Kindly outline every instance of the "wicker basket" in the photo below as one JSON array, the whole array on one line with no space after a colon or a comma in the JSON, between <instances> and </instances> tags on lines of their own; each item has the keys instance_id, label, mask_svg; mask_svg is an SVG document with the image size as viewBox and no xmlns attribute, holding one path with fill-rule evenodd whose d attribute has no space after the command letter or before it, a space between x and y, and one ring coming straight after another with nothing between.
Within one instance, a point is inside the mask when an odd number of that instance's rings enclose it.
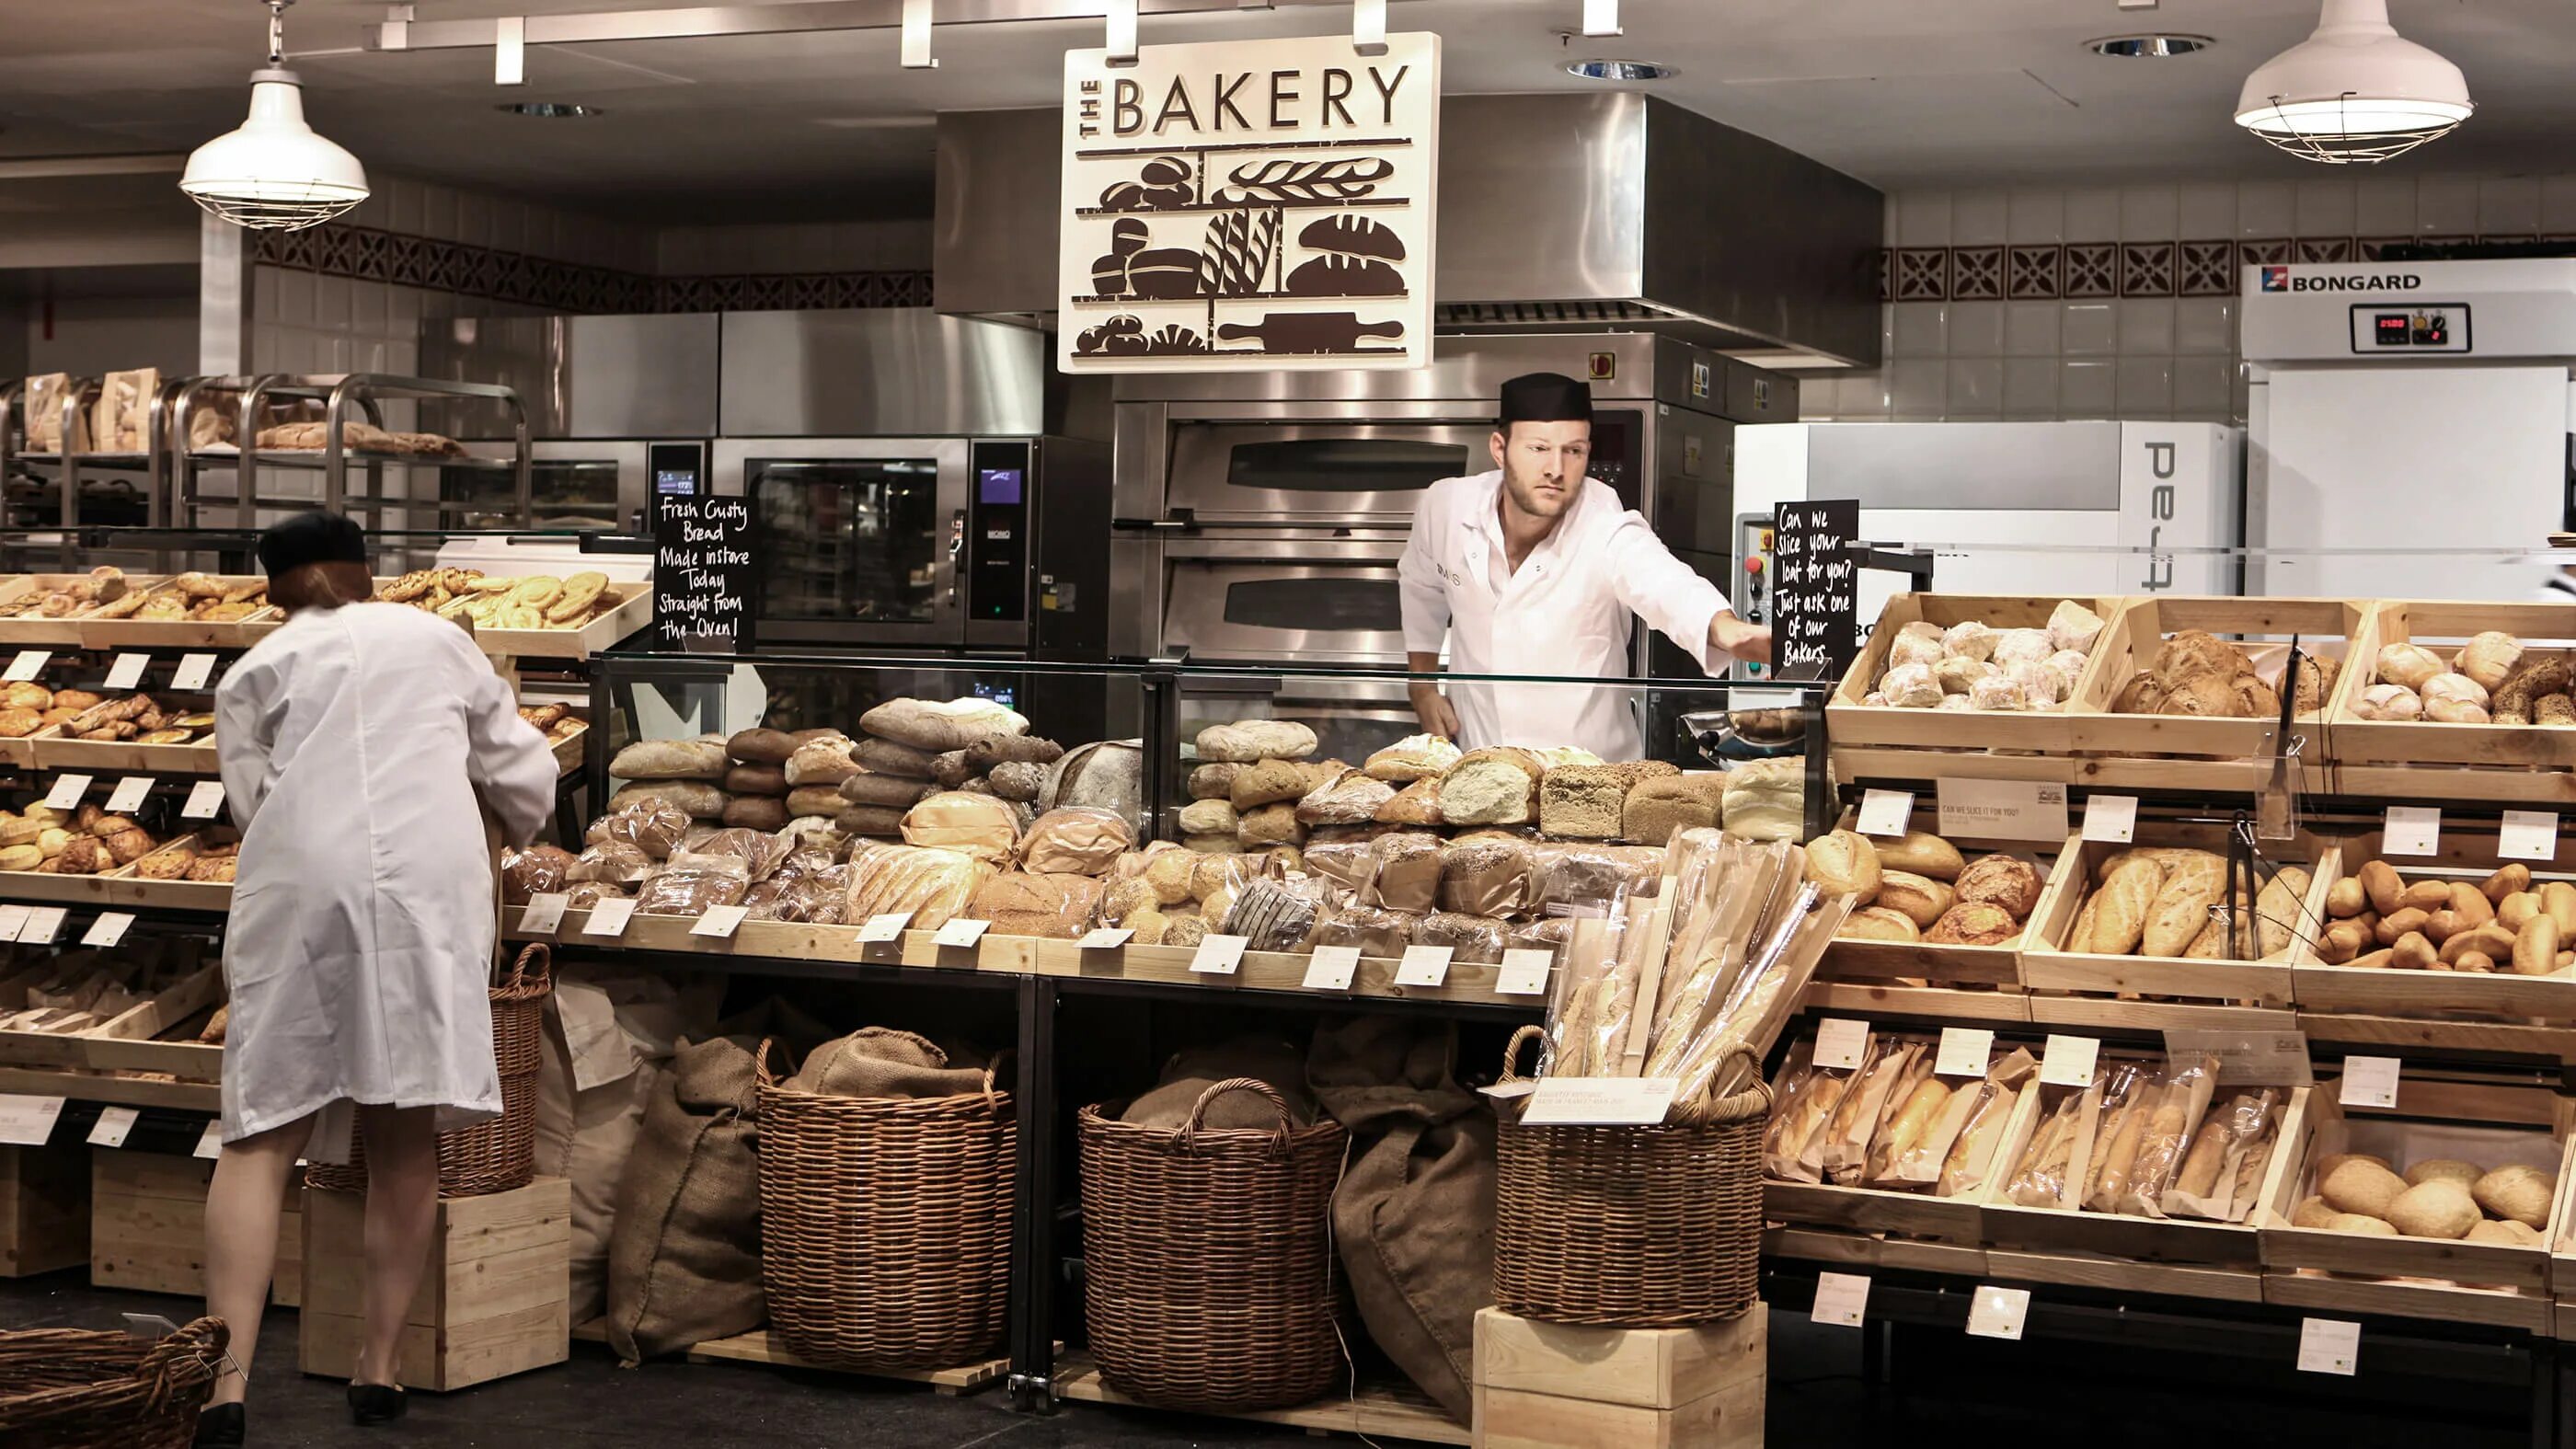
<instances>
[{"instance_id":1,"label":"wicker basket","mask_svg":"<svg viewBox=\"0 0 2576 1449\"><path fill-rule=\"evenodd\" d=\"M123 1333L65 1329L42 1329L0 1333L0 1443L12 1449L184 1449L193 1442L197 1419L226 1360L228 1330L220 1319L202 1318L152 1343Z\"/></svg>"},{"instance_id":2,"label":"wicker basket","mask_svg":"<svg viewBox=\"0 0 2576 1449\"><path fill-rule=\"evenodd\" d=\"M1007 1323L1016 1143L1012 1096L995 1088L995 1067L987 1067L983 1091L941 1098L857 1098L818 1094L779 1087L769 1069L770 1042L763 1041L757 1064L762 1277L772 1328L800 1360L820 1366L878 1372L953 1367L990 1355Z\"/></svg>"},{"instance_id":3,"label":"wicker basket","mask_svg":"<svg viewBox=\"0 0 2576 1449\"><path fill-rule=\"evenodd\" d=\"M534 1177L536 1110L541 1068L544 1006L551 989L549 946L534 942L523 949L508 979L490 990L494 1045L503 1098L502 1116L474 1126L439 1134L437 1147L441 1198L460 1198L508 1192L526 1186ZM307 1184L319 1190L363 1193L367 1180L362 1133L354 1142L347 1165L311 1164L306 1171Z\"/></svg>"},{"instance_id":4,"label":"wicker basket","mask_svg":"<svg viewBox=\"0 0 2576 1449\"><path fill-rule=\"evenodd\" d=\"M1342 1365L1329 1208L1345 1157L1347 1132L1328 1118L1297 1129L1280 1094L1261 1081L1236 1077L1208 1087L1179 1129L1129 1125L1090 1105L1078 1113L1086 1320L1091 1349L1108 1384L1140 1402L1167 1408L1216 1412L1256 1411L1308 1402L1328 1390ZM1200 1124L1212 1101L1229 1091L1256 1091L1279 1113L1275 1129L1204 1129Z\"/></svg>"},{"instance_id":5,"label":"wicker basket","mask_svg":"<svg viewBox=\"0 0 2576 1449\"><path fill-rule=\"evenodd\" d=\"M1508 1111L1499 1125L1494 1287L1498 1305L1511 1314L1556 1323L1633 1328L1674 1327L1735 1317L1756 1303L1762 1218L1761 1146L1771 1095L1756 1071L1754 1087L1719 1101L1704 1122L1655 1126L1521 1126ZM1542 1036L1540 1027L1526 1025L1511 1039L1502 1081L1519 1081L1512 1063L1522 1042Z\"/></svg>"}]
</instances>

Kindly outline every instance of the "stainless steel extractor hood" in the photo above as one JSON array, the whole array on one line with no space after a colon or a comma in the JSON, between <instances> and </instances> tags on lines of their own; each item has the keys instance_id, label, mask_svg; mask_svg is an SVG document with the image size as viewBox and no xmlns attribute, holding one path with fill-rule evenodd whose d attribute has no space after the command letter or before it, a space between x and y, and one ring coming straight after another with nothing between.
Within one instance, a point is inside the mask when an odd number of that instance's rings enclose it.
<instances>
[{"instance_id":1,"label":"stainless steel extractor hood","mask_svg":"<svg viewBox=\"0 0 2576 1449\"><path fill-rule=\"evenodd\" d=\"M1438 321L1443 332L1656 329L1772 367L1843 364L1870 367L1880 362L1877 266L1884 200L1876 189L1776 145L1664 101L1617 93L1450 97L1443 101L1437 284ZM940 311L1043 322L1055 308L1061 119L1054 110L942 113L938 126L934 305Z\"/></svg>"}]
</instances>

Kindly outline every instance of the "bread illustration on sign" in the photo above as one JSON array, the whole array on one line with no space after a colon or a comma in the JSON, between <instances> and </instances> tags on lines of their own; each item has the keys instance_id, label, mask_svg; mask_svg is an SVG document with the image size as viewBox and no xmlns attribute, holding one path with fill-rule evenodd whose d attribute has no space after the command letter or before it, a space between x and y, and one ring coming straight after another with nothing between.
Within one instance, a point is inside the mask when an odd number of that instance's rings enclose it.
<instances>
[{"instance_id":1,"label":"bread illustration on sign","mask_svg":"<svg viewBox=\"0 0 2576 1449\"><path fill-rule=\"evenodd\" d=\"M1101 209L1115 211L1159 210L1191 206L1198 199L1192 166L1178 157L1166 156L1149 159L1140 168L1137 180L1114 183L1101 194Z\"/></svg>"},{"instance_id":2,"label":"bread illustration on sign","mask_svg":"<svg viewBox=\"0 0 2576 1449\"><path fill-rule=\"evenodd\" d=\"M1396 320L1363 322L1355 312L1270 313L1259 323L1218 323L1215 336L1220 342L1251 341L1261 344L1255 350L1270 354L1323 354L1378 355L1400 349L1363 347L1359 344L1366 338L1400 339L1406 334L1403 322Z\"/></svg>"},{"instance_id":3,"label":"bread illustration on sign","mask_svg":"<svg viewBox=\"0 0 2576 1449\"><path fill-rule=\"evenodd\" d=\"M1976 620L1947 626L1921 619L1904 624L1890 641L1879 676L1861 703L1871 706L1988 711L2045 711L2058 709L2074 692L2100 636L2104 620L2090 609L2072 600L2059 601L2045 626L1996 629Z\"/></svg>"},{"instance_id":4,"label":"bread illustration on sign","mask_svg":"<svg viewBox=\"0 0 2576 1449\"><path fill-rule=\"evenodd\" d=\"M1359 155L1318 159L1276 158L1237 166L1228 172L1229 185L1218 189L1210 199L1218 205L1239 206L1262 203L1351 201L1371 197L1396 168L1383 157Z\"/></svg>"},{"instance_id":5,"label":"bread illustration on sign","mask_svg":"<svg viewBox=\"0 0 2576 1449\"><path fill-rule=\"evenodd\" d=\"M1134 315L1122 313L1113 315L1098 325L1084 329L1077 335L1076 350L1081 355L1115 357L1140 357L1150 355L1151 344L1142 320Z\"/></svg>"},{"instance_id":6,"label":"bread illustration on sign","mask_svg":"<svg viewBox=\"0 0 2576 1449\"><path fill-rule=\"evenodd\" d=\"M1297 266L1286 275L1283 289L1291 295L1320 297L1400 295L1405 289L1404 277L1392 264L1404 260L1406 252L1401 240L1389 227L1357 213L1342 213L1311 222L1298 233L1300 245L1322 254Z\"/></svg>"},{"instance_id":7,"label":"bread illustration on sign","mask_svg":"<svg viewBox=\"0 0 2576 1449\"><path fill-rule=\"evenodd\" d=\"M1187 299L1198 295L1202 256L1190 248L1151 247L1148 226L1136 217L1122 217L1113 224L1111 251L1093 262L1093 278L1103 296L1130 296L1141 299Z\"/></svg>"},{"instance_id":8,"label":"bread illustration on sign","mask_svg":"<svg viewBox=\"0 0 2576 1449\"><path fill-rule=\"evenodd\" d=\"M1200 290L1204 295L1226 297L1251 295L1261 291L1279 249L1281 218L1277 210L1240 210L1221 213L1209 222L1201 251Z\"/></svg>"}]
</instances>

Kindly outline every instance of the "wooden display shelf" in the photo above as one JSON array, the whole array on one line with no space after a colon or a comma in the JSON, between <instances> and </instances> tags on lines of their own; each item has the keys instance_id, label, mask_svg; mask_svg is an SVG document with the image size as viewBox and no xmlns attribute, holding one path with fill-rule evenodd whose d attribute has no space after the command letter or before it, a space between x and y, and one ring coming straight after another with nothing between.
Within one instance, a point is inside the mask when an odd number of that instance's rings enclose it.
<instances>
[{"instance_id":1,"label":"wooden display shelf","mask_svg":"<svg viewBox=\"0 0 2576 1449\"><path fill-rule=\"evenodd\" d=\"M36 769L212 777L219 772L218 752L210 734L203 742L184 744L143 744L134 742L85 740L62 735L58 726L41 731L24 742L29 746L33 765Z\"/></svg>"},{"instance_id":2,"label":"wooden display shelf","mask_svg":"<svg viewBox=\"0 0 2576 1449\"><path fill-rule=\"evenodd\" d=\"M2040 751L2063 755L2071 750L2074 739L2071 709L2099 689L2102 671L2098 644L2064 706L2052 711L1985 711L1960 714L1928 709L1868 705L1861 702L1883 676L1892 642L1907 623L1930 622L1944 627L1975 620L1994 628L2045 627L2059 599L1910 593L1889 600L1869 639L1826 706L1829 737L1840 744L1889 747L1946 754L1957 753L1961 740L1972 737L1985 749ZM2069 596L2105 620L2105 632L2125 601L2117 596ZM1942 775L1967 776L1929 761L1922 773L1907 772L1905 779ZM1840 779L1861 777L1839 772Z\"/></svg>"},{"instance_id":3,"label":"wooden display shelf","mask_svg":"<svg viewBox=\"0 0 2576 1449\"><path fill-rule=\"evenodd\" d=\"M496 658L575 660L606 650L651 622L652 594L650 583L613 582L603 590L602 597L616 600L615 606L601 611L577 628L512 629L477 627L470 631L480 651ZM379 589L395 579L377 579Z\"/></svg>"},{"instance_id":4,"label":"wooden display shelf","mask_svg":"<svg viewBox=\"0 0 2576 1449\"><path fill-rule=\"evenodd\" d=\"M2576 806L2576 771L2548 768L2484 768L2455 765L2381 765L2340 761L2334 766L2332 794L2349 797L2411 801L2481 802L2513 807ZM2382 722L2379 727L2400 730L2433 729L2501 729L2513 727L2394 723ZM2560 726L2551 728L2575 736L2576 727Z\"/></svg>"},{"instance_id":5,"label":"wooden display shelf","mask_svg":"<svg viewBox=\"0 0 2576 1449\"><path fill-rule=\"evenodd\" d=\"M0 1066L0 1093L61 1097L120 1105L213 1113L221 1110L221 1090L218 1082L163 1082L72 1071Z\"/></svg>"},{"instance_id":6,"label":"wooden display shelf","mask_svg":"<svg viewBox=\"0 0 2576 1449\"><path fill-rule=\"evenodd\" d=\"M1291 1408L1222 1414L1217 1417L1302 1428L1307 1430L1451 1445L1471 1445L1471 1430L1448 1417L1434 1402L1407 1383L1363 1382L1347 1393ZM1150 1409L1106 1384L1090 1355L1077 1351L1060 1354L1055 1361L1053 1391L1060 1399Z\"/></svg>"},{"instance_id":7,"label":"wooden display shelf","mask_svg":"<svg viewBox=\"0 0 2576 1449\"><path fill-rule=\"evenodd\" d=\"M2483 786L2509 793L2469 795L2453 791L2446 798L2561 800L2571 799L2568 771L2576 768L2576 727L2365 720L2354 709L2376 672L2376 651L2398 643L2418 643L2449 660L2461 643L2480 631L2503 630L2526 642L2525 661L2570 653L2564 641L2576 640L2576 604L2400 600L2381 600L2370 605L2369 650L2339 679L2328 720L2339 764L2362 767L2361 780L2389 780L2382 767L2408 767L2397 781L2422 776L2427 765L2470 767L2455 773L2479 778Z\"/></svg>"},{"instance_id":8,"label":"wooden display shelf","mask_svg":"<svg viewBox=\"0 0 2576 1449\"><path fill-rule=\"evenodd\" d=\"M1871 1020L1886 1018L1983 1024L2012 1024L2030 1022L2030 998L2016 989L1976 991L1887 983L1811 982L1802 998L1802 1008L1809 1012L1862 1017Z\"/></svg>"},{"instance_id":9,"label":"wooden display shelf","mask_svg":"<svg viewBox=\"0 0 2576 1449\"><path fill-rule=\"evenodd\" d=\"M1403 986L1394 981L1401 962L1390 958L1361 958L1350 988L1339 990L1309 989L1303 984L1312 959L1306 954L1246 951L1233 975L1194 972L1189 968L1197 952L1194 947L1129 945L1120 949L1084 951L1074 941L1044 940L1036 942L1037 975L1194 985L1216 990L1237 989L1295 992L1326 998L1361 996L1407 1000L1522 1005L1535 1015L1545 1008L1542 996L1503 996L1497 990L1499 966L1453 963L1440 986Z\"/></svg>"},{"instance_id":10,"label":"wooden display shelf","mask_svg":"<svg viewBox=\"0 0 2576 1449\"><path fill-rule=\"evenodd\" d=\"M88 906L122 906L150 910L185 910L220 913L230 910L232 883L147 878L134 873L139 862L96 875L67 875L28 871L0 871L0 901L33 902ZM164 842L151 853L156 855L197 837L185 834Z\"/></svg>"},{"instance_id":11,"label":"wooden display shelf","mask_svg":"<svg viewBox=\"0 0 2576 1449\"><path fill-rule=\"evenodd\" d=\"M2029 1018L2035 1025L2080 1028L2097 1032L2159 1033L2174 1030L2279 1031L2296 1029L2297 1015L2286 1007L2251 1007L2199 1001L2127 1001L2096 996L2033 992L2029 997Z\"/></svg>"},{"instance_id":12,"label":"wooden display shelf","mask_svg":"<svg viewBox=\"0 0 2576 1449\"><path fill-rule=\"evenodd\" d=\"M2179 1004L2195 1007L2219 1005L2279 1013L2285 1029L2293 996L2290 960L2257 961L2085 953L2063 950L2103 862L2131 848L2180 847L2207 851L2224 858L2230 849L2226 825L2140 826L2134 847L2070 837L2024 938L2021 960L2023 984L2036 992L2084 993L2102 1006L2153 1006L2160 1002L2112 1000L2117 997L2184 998ZM2289 843L2265 842L2278 864L2296 864L2312 875L2303 903L2311 920L2321 911L2325 883L2317 879L2328 843L2304 832ZM2070 1004L2051 1005L2042 1017L2044 997L2033 997L2033 1019L2074 1024L2129 1025L2151 1030L2167 1013L2118 1014L2088 1018L2088 1007ZM2265 1026L2263 1018L2250 1016L2233 1022L2208 1017L2207 1025ZM2202 1019L2195 1015L2175 1024L2196 1024ZM2232 880L2222 887L2221 902L2233 887Z\"/></svg>"},{"instance_id":13,"label":"wooden display shelf","mask_svg":"<svg viewBox=\"0 0 2576 1449\"><path fill-rule=\"evenodd\" d=\"M1919 784L1946 779L2068 784L2078 783L2081 763L2068 755L1984 750L1955 745L1906 747L1847 744L1831 732L1838 726L1829 724L1829 757L1833 779L1845 785L1879 781ZM1963 717L1955 712L1892 709L1880 711L1955 721ZM1989 713L1966 716L1972 721L2006 717Z\"/></svg>"},{"instance_id":14,"label":"wooden display shelf","mask_svg":"<svg viewBox=\"0 0 2576 1449\"><path fill-rule=\"evenodd\" d=\"M78 1146L0 1145L0 1277L16 1278L84 1265L90 1261L91 1221L91 1181L87 1150Z\"/></svg>"},{"instance_id":15,"label":"wooden display shelf","mask_svg":"<svg viewBox=\"0 0 2576 1449\"><path fill-rule=\"evenodd\" d=\"M1841 981L1922 980L1939 986L2019 984L2021 937L1993 946L1881 941L1838 936L1828 942L1817 965L1818 978ZM2053 877L2058 852L2024 842L1963 838L1949 840L1969 860L1998 852L2031 862L2043 884L2041 904L2045 905L2045 884ZM1857 813L1847 812L1839 828L1854 829ZM2038 918L2039 906L2035 905L2030 919Z\"/></svg>"},{"instance_id":16,"label":"wooden display shelf","mask_svg":"<svg viewBox=\"0 0 2576 1449\"><path fill-rule=\"evenodd\" d=\"M0 618L0 646L50 645L80 647L84 617L105 605L97 604L76 614L55 618ZM89 574L41 574L0 578L0 612L14 611L51 592L92 581ZM128 588L147 588L159 581L158 576L127 576Z\"/></svg>"},{"instance_id":17,"label":"wooden display shelf","mask_svg":"<svg viewBox=\"0 0 2576 1449\"><path fill-rule=\"evenodd\" d=\"M1766 1227L1761 1248L1766 1256L1885 1271L1912 1271L1980 1278L1987 1272L1989 1253L1980 1245L1923 1241L1795 1225Z\"/></svg>"},{"instance_id":18,"label":"wooden display shelf","mask_svg":"<svg viewBox=\"0 0 2576 1449\"><path fill-rule=\"evenodd\" d=\"M77 1033L10 1030L0 1031L0 1064L57 1069L119 1067L134 1070L162 1070L166 1068L134 1066L130 1060L99 1062L97 1049L103 1044L170 1046L186 1045L151 1040L224 999L224 983L220 968L210 966L199 970L102 1023ZM23 1004L25 976L15 979L18 999ZM0 1000L9 994L7 986L0 986Z\"/></svg>"},{"instance_id":19,"label":"wooden display shelf","mask_svg":"<svg viewBox=\"0 0 2576 1449\"><path fill-rule=\"evenodd\" d=\"M2263 1302L2264 1277L2257 1266L2147 1261L2079 1252L2034 1252L1994 1248L1986 1254L1985 1276L2001 1281L2073 1287L2113 1292L2154 1294L2250 1304ZM2232 1228L2225 1230L2250 1234L2252 1229Z\"/></svg>"},{"instance_id":20,"label":"wooden display shelf","mask_svg":"<svg viewBox=\"0 0 2576 1449\"><path fill-rule=\"evenodd\" d=\"M2426 1017L2301 1010L2296 1026L2314 1042L2332 1043L2348 1050L2366 1047L2388 1049L2381 1054L2465 1053L2540 1059L2576 1064L2576 1031L2566 1026L2507 1022L2445 1020ZM2462 979L2454 973L2430 973L2436 981Z\"/></svg>"},{"instance_id":21,"label":"wooden display shelf","mask_svg":"<svg viewBox=\"0 0 2576 1449\"><path fill-rule=\"evenodd\" d=\"M1982 1211L1975 1194L1941 1198L1927 1192L1765 1180L1763 1213L1765 1220L1864 1235L1889 1234L1913 1240L1933 1240L1973 1246L1982 1245Z\"/></svg>"},{"instance_id":22,"label":"wooden display shelf","mask_svg":"<svg viewBox=\"0 0 2576 1449\"><path fill-rule=\"evenodd\" d=\"M81 647L98 650L168 649L235 650L246 648L284 623L284 610L265 603L243 619L233 621L106 619L92 611L76 618L76 638ZM214 576L216 582L227 587L266 582L261 576ZM154 579L140 587L147 596L169 581L165 579Z\"/></svg>"},{"instance_id":23,"label":"wooden display shelf","mask_svg":"<svg viewBox=\"0 0 2576 1449\"><path fill-rule=\"evenodd\" d=\"M1005 1378L1011 1369L1009 1357L1001 1356L952 1367L929 1370L856 1371L812 1363L795 1356L773 1330L765 1329L699 1344L686 1350L686 1361L693 1364L749 1363L828 1373L848 1373L855 1376L927 1384L942 1395L957 1396L975 1393ZM584 1337L581 1329L575 1329L574 1338Z\"/></svg>"},{"instance_id":24,"label":"wooden display shelf","mask_svg":"<svg viewBox=\"0 0 2576 1449\"><path fill-rule=\"evenodd\" d=\"M2093 654L2101 688L2069 702L2073 749L2086 755L2121 757L2160 768L2140 772L2140 778L2152 778L2177 755L2218 762L2266 761L2274 751L2279 719L2185 717L2112 712L2118 695L2134 675L2149 668L2167 637L2181 630L2200 630L2238 643L2266 679L2277 683L2293 635L2308 654L2341 659L2356 646L2367 656L2369 611L2363 603L2335 599L2156 595L2130 598L2105 628ZM2324 707L2292 721L2290 732L2304 760L2333 759Z\"/></svg>"}]
</instances>

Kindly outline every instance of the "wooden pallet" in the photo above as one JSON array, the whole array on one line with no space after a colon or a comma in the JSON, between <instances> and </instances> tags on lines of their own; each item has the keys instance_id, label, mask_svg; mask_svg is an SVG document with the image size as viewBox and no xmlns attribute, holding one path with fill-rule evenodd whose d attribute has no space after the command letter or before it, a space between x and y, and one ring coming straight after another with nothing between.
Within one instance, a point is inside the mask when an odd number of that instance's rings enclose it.
<instances>
[{"instance_id":1,"label":"wooden pallet","mask_svg":"<svg viewBox=\"0 0 2576 1449\"><path fill-rule=\"evenodd\" d=\"M1429 1398L1410 1386L1376 1382L1362 1384L1345 1396L1328 1398L1287 1409L1254 1411L1214 1416L1328 1432L1452 1445L1471 1445L1471 1430L1446 1416ZM1132 1407L1145 1407L1103 1382L1098 1367L1088 1354L1076 1351L1057 1356L1053 1391L1060 1399Z\"/></svg>"},{"instance_id":2,"label":"wooden pallet","mask_svg":"<svg viewBox=\"0 0 2576 1449\"><path fill-rule=\"evenodd\" d=\"M1002 1356L934 1370L853 1370L812 1363L795 1356L771 1329L762 1329L734 1337L708 1341L687 1349L686 1361L693 1364L744 1363L925 1384L944 1396L973 1394L1006 1378L1010 1370L1010 1358ZM601 1335L604 1342L604 1320Z\"/></svg>"}]
</instances>

